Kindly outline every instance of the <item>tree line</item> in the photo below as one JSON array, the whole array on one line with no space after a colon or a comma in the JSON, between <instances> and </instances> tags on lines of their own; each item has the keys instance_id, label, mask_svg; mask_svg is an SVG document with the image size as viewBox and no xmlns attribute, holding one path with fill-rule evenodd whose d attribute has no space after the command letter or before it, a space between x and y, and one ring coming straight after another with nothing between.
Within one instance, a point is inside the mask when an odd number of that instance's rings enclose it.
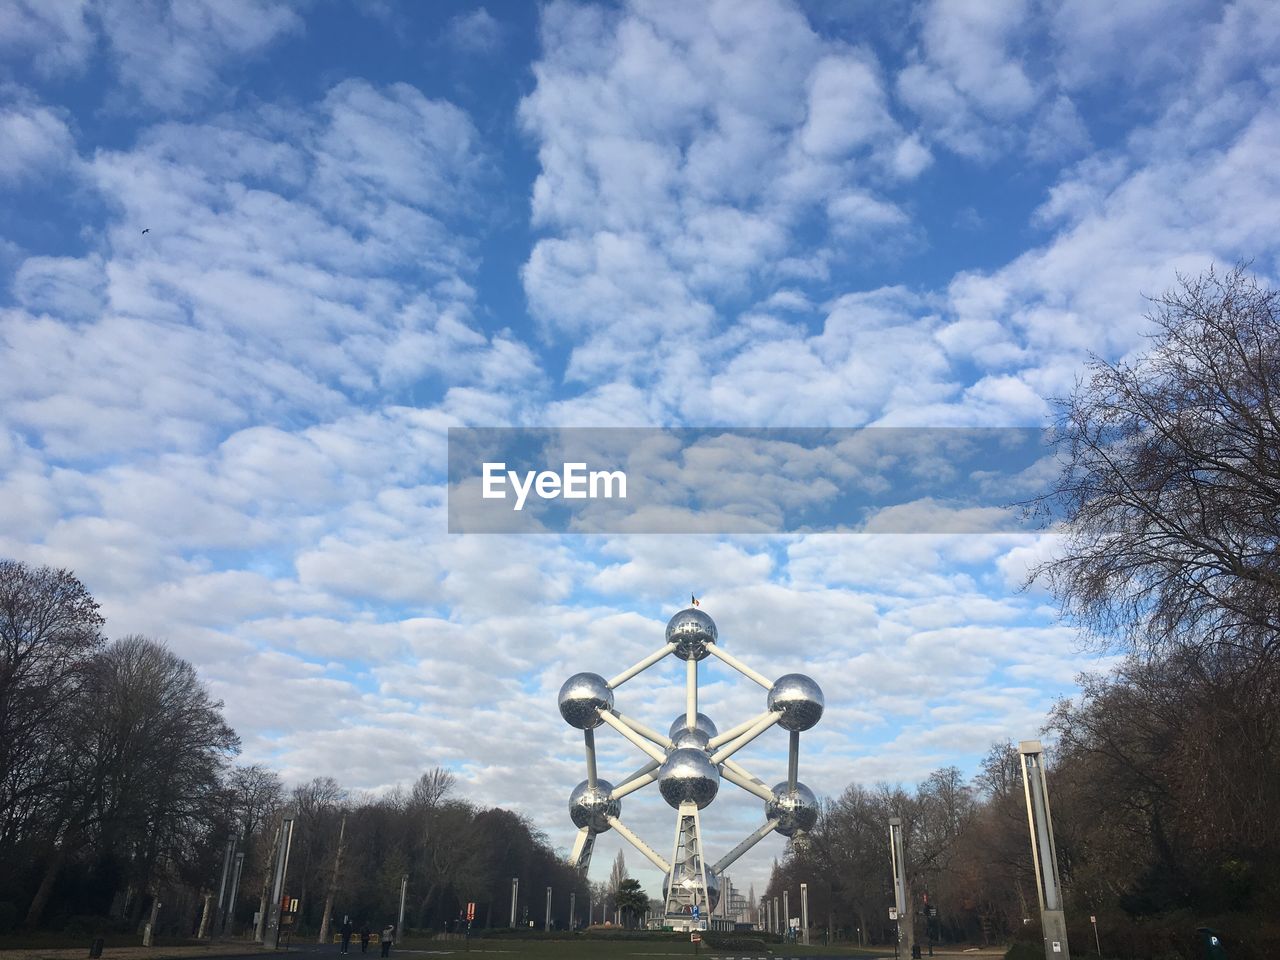
<instances>
[{"instance_id":1,"label":"tree line","mask_svg":"<svg viewBox=\"0 0 1280 960\"><path fill-rule=\"evenodd\" d=\"M261 766L236 766L239 740L190 664L153 639L131 635L108 643L98 605L73 572L0 560L0 864L0 932L17 927L133 931L155 917L158 932L187 937L212 924L228 933L253 934L255 914L265 917L281 820L287 814L295 819L286 892L300 901L297 931L316 936L327 913L339 911L376 928L398 918L401 881L407 876L406 925L441 930L469 901L478 903L477 924L502 927L510 922L511 878L520 879L520 917L543 923L543 891L552 885L555 923L568 923L568 891L576 891L583 914L592 891L535 827L516 812L474 805L457 796L453 776L443 769L427 770L411 787L376 796L353 794L327 776L288 789L277 773ZM244 857L236 901L223 919L208 914L222 882L228 840Z\"/></svg>"}]
</instances>

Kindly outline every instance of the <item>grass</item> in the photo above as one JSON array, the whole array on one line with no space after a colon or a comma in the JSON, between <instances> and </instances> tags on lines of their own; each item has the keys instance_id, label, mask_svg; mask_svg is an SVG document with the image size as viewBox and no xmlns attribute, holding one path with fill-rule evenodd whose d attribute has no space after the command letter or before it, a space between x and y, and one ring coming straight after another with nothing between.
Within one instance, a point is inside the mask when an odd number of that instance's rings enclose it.
<instances>
[{"instance_id":1,"label":"grass","mask_svg":"<svg viewBox=\"0 0 1280 960\"><path fill-rule=\"evenodd\" d=\"M469 953L495 960L644 960L657 957L761 957L846 956L852 958L892 957L892 952L861 949L842 944L816 945L769 944L764 948L719 949L701 945L696 949L686 936L680 939L654 940L610 940L604 937L575 940L520 940L504 938L472 938ZM411 937L398 945L403 957L411 951L449 951L457 957L468 953L467 945L460 941L420 940Z\"/></svg>"}]
</instances>

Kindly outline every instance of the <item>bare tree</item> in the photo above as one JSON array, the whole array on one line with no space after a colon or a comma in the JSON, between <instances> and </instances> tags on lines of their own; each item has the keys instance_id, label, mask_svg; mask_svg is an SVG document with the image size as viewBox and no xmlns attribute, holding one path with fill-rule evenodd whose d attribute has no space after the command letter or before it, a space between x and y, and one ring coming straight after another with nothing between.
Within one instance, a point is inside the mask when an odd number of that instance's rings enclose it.
<instances>
[{"instance_id":1,"label":"bare tree","mask_svg":"<svg viewBox=\"0 0 1280 960\"><path fill-rule=\"evenodd\" d=\"M158 875L191 860L191 848L221 841L208 830L219 815L223 796L221 778L228 759L239 747L238 739L221 715L221 703L211 699L191 665L157 642L135 635L116 641L92 661L79 696L74 699L71 721L59 748L66 761L56 817L56 839L46 859L44 875L28 910L27 923L38 923L66 856L92 843L101 851L121 852L127 866L128 883L137 891L151 890ZM135 916L143 903L137 898Z\"/></svg>"},{"instance_id":2,"label":"bare tree","mask_svg":"<svg viewBox=\"0 0 1280 960\"><path fill-rule=\"evenodd\" d=\"M30 566L10 559L0 561L0 860L11 862L13 845L46 821L53 781L57 779L55 739L66 722L67 705L83 681L84 666L103 643L98 606L82 583L68 570Z\"/></svg>"},{"instance_id":3,"label":"bare tree","mask_svg":"<svg viewBox=\"0 0 1280 960\"><path fill-rule=\"evenodd\" d=\"M1240 266L1221 276L1211 271L1154 300L1152 348L1133 362L1092 361L1090 378L1059 404L1058 432L1066 455L1062 475L1037 505L1061 519L1067 536L1061 553L1032 572L1045 576L1067 612L1103 641L1121 634L1136 649L1156 653L1190 642L1272 659L1280 639L1280 293L1264 288Z\"/></svg>"}]
</instances>

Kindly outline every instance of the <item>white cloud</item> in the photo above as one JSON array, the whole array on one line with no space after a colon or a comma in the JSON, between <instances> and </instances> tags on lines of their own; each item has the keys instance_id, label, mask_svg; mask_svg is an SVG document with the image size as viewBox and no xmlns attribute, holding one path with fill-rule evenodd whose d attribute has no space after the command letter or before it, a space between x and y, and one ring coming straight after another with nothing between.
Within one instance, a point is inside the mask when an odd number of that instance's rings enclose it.
<instances>
[{"instance_id":1,"label":"white cloud","mask_svg":"<svg viewBox=\"0 0 1280 960\"><path fill-rule=\"evenodd\" d=\"M503 29L501 23L488 12L486 8L481 7L466 14L460 14L451 19L446 27L445 34L449 42L464 52L475 54L491 53L501 45L503 38Z\"/></svg>"},{"instance_id":2,"label":"white cloud","mask_svg":"<svg viewBox=\"0 0 1280 960\"><path fill-rule=\"evenodd\" d=\"M1016 0L975 4L959 0L933 0L921 12L920 45L914 60L899 73L896 93L925 121L924 131L954 151L969 157L988 157L1004 148L1006 135L997 124L1018 118L1032 108L1038 96L1034 84L1024 68L1016 48L1029 8Z\"/></svg>"},{"instance_id":3,"label":"white cloud","mask_svg":"<svg viewBox=\"0 0 1280 960\"><path fill-rule=\"evenodd\" d=\"M780 2L717 3L684 8L641 3L617 13L553 3L543 19L543 58L534 66L537 87L520 105L524 126L538 140L541 168L532 196L534 224L552 233L536 243L522 275L533 313L550 334L575 339L568 371L571 380L598 381L603 377L644 378L646 370L681 368L681 345L704 340L720 326L719 303L773 282L806 242L818 260L831 256L822 244L865 240L860 226L901 229L908 222L880 192L884 185L917 176L929 163L928 149L901 129L890 111L879 68L869 51L855 51L819 38L796 9ZM836 206L838 227L816 245L805 239L801 226L836 194L864 198L859 217L846 200ZM746 69L747 64L769 63L769 71Z\"/></svg>"},{"instance_id":4,"label":"white cloud","mask_svg":"<svg viewBox=\"0 0 1280 960\"><path fill-rule=\"evenodd\" d=\"M150 108L168 112L187 112L221 91L220 70L260 54L283 35L302 29L302 20L287 0L101 0L93 8L111 52L111 61L126 92L126 103L135 96Z\"/></svg>"},{"instance_id":5,"label":"white cloud","mask_svg":"<svg viewBox=\"0 0 1280 960\"><path fill-rule=\"evenodd\" d=\"M75 158L74 138L64 118L59 112L38 104L19 102L0 107L0 186L14 187L29 181L53 178Z\"/></svg>"},{"instance_id":6,"label":"white cloud","mask_svg":"<svg viewBox=\"0 0 1280 960\"><path fill-rule=\"evenodd\" d=\"M466 186L481 162L473 128L462 112L400 84L381 90L356 80L336 86L311 115L226 117L205 124L167 124L152 129L135 149L97 153L87 175L118 210L107 253L77 262L66 258L32 260L20 268L14 288L30 311L68 308L86 319L77 326L22 311L9 311L1 321L12 352L46 357L0 385L13 421L39 430L56 457L129 449L195 449L252 422L311 422L347 413L352 400L385 387L398 389L447 366L458 381L491 390L512 388L535 372L523 348L505 335L494 339L502 359L486 356L489 339L471 329L471 290L459 277L471 268L465 241L450 233L442 220L466 213ZM73 376L76 370L94 369L92 378Z\"/></svg>"},{"instance_id":7,"label":"white cloud","mask_svg":"<svg viewBox=\"0 0 1280 960\"><path fill-rule=\"evenodd\" d=\"M46 77L82 70L92 50L94 35L87 16L92 0L13 0L0 7L0 50L29 54L38 72Z\"/></svg>"}]
</instances>

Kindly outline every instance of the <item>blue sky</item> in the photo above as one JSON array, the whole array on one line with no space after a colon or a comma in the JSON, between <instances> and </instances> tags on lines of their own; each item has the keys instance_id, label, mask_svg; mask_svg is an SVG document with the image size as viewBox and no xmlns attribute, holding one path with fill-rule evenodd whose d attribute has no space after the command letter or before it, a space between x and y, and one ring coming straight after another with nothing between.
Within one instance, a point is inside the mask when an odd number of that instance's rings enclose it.
<instances>
[{"instance_id":1,"label":"blue sky","mask_svg":"<svg viewBox=\"0 0 1280 960\"><path fill-rule=\"evenodd\" d=\"M697 591L732 651L770 675L804 669L827 690L828 716L803 741L801 775L819 794L837 794L851 779L911 782L950 762L970 772L991 740L1035 735L1051 702L1108 661L1085 656L1041 589L1019 590L1029 565L1053 551L1053 535L666 536L448 536L445 505L445 440L449 426L1041 426L1093 354L1117 361L1143 349L1145 294L1160 294L1183 273L1247 258L1268 279L1277 268L1280 24L1267 3L1074 2L477 4L253 0L9 0L0 13L0 555L73 567L102 601L113 634L154 634L197 664L244 739L244 760L275 763L291 780L333 774L354 790L382 790L439 763L454 769L472 800L519 807L566 848L573 834L563 804L582 773L579 743L553 709L559 683L577 668L610 674L660 645L664 621ZM662 727L682 708L674 665L621 690L618 704ZM713 857L760 822L759 803L729 786L705 823ZM760 710L759 696L712 666L704 703L723 727ZM661 850L671 811L643 792L624 801L624 818ZM781 733L744 750L741 760L766 780L783 770ZM738 866L737 882L762 881L782 842L770 839ZM626 773L638 758L602 735L603 775ZM619 841L603 837L595 858L604 870ZM654 890L656 878L633 853L631 867Z\"/></svg>"}]
</instances>

